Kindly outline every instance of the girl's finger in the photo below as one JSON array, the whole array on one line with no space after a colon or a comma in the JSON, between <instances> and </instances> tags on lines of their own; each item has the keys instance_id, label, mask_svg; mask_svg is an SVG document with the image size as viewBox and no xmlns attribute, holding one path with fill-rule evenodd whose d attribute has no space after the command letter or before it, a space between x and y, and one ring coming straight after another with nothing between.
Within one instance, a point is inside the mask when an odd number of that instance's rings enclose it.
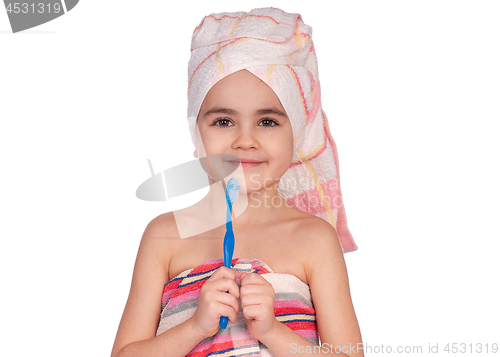
<instances>
[{"instance_id":1,"label":"girl's finger","mask_svg":"<svg viewBox=\"0 0 500 357\"><path fill-rule=\"evenodd\" d=\"M230 322L234 324L236 322L237 314L237 310L235 311L233 307L225 305L225 306L222 307L221 312L221 316L227 316Z\"/></svg>"},{"instance_id":2,"label":"girl's finger","mask_svg":"<svg viewBox=\"0 0 500 357\"><path fill-rule=\"evenodd\" d=\"M220 293L216 295L215 300L222 304L226 306L229 306L237 313L239 309L239 303L237 298L233 295L225 293ZM229 316L227 315L221 315L224 316Z\"/></svg>"},{"instance_id":3,"label":"girl's finger","mask_svg":"<svg viewBox=\"0 0 500 357\"><path fill-rule=\"evenodd\" d=\"M230 279L234 281L236 280L236 272L232 269L230 269L224 266L221 266L216 270L208 280L215 281L215 280L224 279Z\"/></svg>"},{"instance_id":4,"label":"girl's finger","mask_svg":"<svg viewBox=\"0 0 500 357\"><path fill-rule=\"evenodd\" d=\"M239 288L235 281L228 279L221 279L211 282L211 288L221 292L228 292L235 297L238 298L240 297L240 293Z\"/></svg>"},{"instance_id":5,"label":"girl's finger","mask_svg":"<svg viewBox=\"0 0 500 357\"><path fill-rule=\"evenodd\" d=\"M264 286L263 285L255 284L249 284L240 287L240 295L253 294L262 294L266 292L266 290Z\"/></svg>"},{"instance_id":6,"label":"girl's finger","mask_svg":"<svg viewBox=\"0 0 500 357\"><path fill-rule=\"evenodd\" d=\"M272 297L267 296L260 293L256 293L258 294L254 294L242 295L241 300L241 304L242 308L253 305L257 305L268 304L274 306L274 299L272 299Z\"/></svg>"},{"instance_id":7,"label":"girl's finger","mask_svg":"<svg viewBox=\"0 0 500 357\"><path fill-rule=\"evenodd\" d=\"M260 306L258 305L253 305L246 307L243 311L243 316L247 319L255 319L259 314L260 310Z\"/></svg>"},{"instance_id":8,"label":"girl's finger","mask_svg":"<svg viewBox=\"0 0 500 357\"><path fill-rule=\"evenodd\" d=\"M240 280L244 280L242 279L250 273L246 272L237 272L237 274L239 278L240 282L242 281Z\"/></svg>"}]
</instances>

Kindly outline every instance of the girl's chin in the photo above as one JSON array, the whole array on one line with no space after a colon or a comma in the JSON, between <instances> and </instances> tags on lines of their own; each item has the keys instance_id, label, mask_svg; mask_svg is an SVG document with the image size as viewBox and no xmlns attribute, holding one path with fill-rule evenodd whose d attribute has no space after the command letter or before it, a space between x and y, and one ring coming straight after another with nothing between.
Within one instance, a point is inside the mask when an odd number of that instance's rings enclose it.
<instances>
[{"instance_id":1,"label":"girl's chin","mask_svg":"<svg viewBox=\"0 0 500 357\"><path fill-rule=\"evenodd\" d=\"M246 187L240 187L239 193L240 195L253 196L251 195L256 196L256 195L261 196L267 195L269 197L276 195L277 195L277 186L276 188L272 187L264 187L263 185L259 186L255 186L255 182L253 185L249 185Z\"/></svg>"}]
</instances>

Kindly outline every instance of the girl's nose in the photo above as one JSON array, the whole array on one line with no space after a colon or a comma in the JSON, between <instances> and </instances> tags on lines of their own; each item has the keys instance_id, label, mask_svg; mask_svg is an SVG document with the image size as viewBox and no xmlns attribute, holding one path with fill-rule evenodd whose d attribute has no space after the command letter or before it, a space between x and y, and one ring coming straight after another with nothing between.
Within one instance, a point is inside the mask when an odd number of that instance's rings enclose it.
<instances>
[{"instance_id":1,"label":"girl's nose","mask_svg":"<svg viewBox=\"0 0 500 357\"><path fill-rule=\"evenodd\" d=\"M235 138L233 142L233 149L241 148L245 150L252 149L258 149L260 146L259 141L253 129L249 128L240 128L237 132Z\"/></svg>"}]
</instances>

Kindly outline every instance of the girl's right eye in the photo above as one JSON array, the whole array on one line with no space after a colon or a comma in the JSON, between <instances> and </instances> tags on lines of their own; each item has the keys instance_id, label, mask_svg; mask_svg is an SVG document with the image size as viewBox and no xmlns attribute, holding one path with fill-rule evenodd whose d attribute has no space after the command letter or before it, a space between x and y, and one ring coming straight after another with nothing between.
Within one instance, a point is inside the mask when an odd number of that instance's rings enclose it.
<instances>
[{"instance_id":1,"label":"girl's right eye","mask_svg":"<svg viewBox=\"0 0 500 357\"><path fill-rule=\"evenodd\" d=\"M225 118L220 118L213 122L212 126L215 126L219 128L223 128L226 127L231 123L229 119ZM218 123L220 124L217 124ZM223 125L220 125L221 124Z\"/></svg>"}]
</instances>

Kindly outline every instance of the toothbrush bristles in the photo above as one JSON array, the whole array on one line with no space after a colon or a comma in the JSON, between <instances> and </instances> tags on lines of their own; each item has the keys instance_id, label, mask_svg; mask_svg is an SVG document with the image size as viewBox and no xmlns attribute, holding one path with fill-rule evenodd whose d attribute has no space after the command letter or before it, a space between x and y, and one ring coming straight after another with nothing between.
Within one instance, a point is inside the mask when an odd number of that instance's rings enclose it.
<instances>
[{"instance_id":1,"label":"toothbrush bristles","mask_svg":"<svg viewBox=\"0 0 500 357\"><path fill-rule=\"evenodd\" d=\"M239 184L237 180L233 178L231 178L228 183L226 190L226 198L232 206L237 199L239 194Z\"/></svg>"}]
</instances>

